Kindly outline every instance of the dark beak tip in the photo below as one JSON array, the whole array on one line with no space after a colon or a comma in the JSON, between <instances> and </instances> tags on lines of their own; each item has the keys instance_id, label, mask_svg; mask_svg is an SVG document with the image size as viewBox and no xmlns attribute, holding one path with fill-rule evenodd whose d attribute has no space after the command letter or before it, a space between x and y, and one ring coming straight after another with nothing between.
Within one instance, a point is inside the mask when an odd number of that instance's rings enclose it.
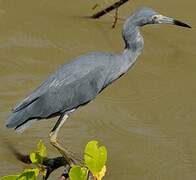
<instances>
[{"instance_id":1,"label":"dark beak tip","mask_svg":"<svg viewBox=\"0 0 196 180\"><path fill-rule=\"evenodd\" d=\"M190 25L186 24L187 25L183 27L186 27L191 29L192 27Z\"/></svg>"},{"instance_id":2,"label":"dark beak tip","mask_svg":"<svg viewBox=\"0 0 196 180\"><path fill-rule=\"evenodd\" d=\"M174 24L178 26L180 26L188 28L193 28L190 26L189 25L177 20L174 20Z\"/></svg>"},{"instance_id":3,"label":"dark beak tip","mask_svg":"<svg viewBox=\"0 0 196 180\"><path fill-rule=\"evenodd\" d=\"M187 26L183 26L190 29L192 29L192 27L188 25Z\"/></svg>"}]
</instances>

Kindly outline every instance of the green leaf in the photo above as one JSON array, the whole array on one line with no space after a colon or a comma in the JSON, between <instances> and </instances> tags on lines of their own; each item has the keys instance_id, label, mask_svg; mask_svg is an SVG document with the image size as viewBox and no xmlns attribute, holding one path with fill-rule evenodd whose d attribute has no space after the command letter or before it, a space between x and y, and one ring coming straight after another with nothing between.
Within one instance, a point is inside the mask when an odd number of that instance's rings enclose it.
<instances>
[{"instance_id":1,"label":"green leaf","mask_svg":"<svg viewBox=\"0 0 196 180\"><path fill-rule=\"evenodd\" d=\"M30 159L33 164L39 163L38 162L37 153L33 152L31 153L30 154Z\"/></svg>"},{"instance_id":2,"label":"green leaf","mask_svg":"<svg viewBox=\"0 0 196 180\"><path fill-rule=\"evenodd\" d=\"M106 166L104 165L101 171L97 174L96 174L95 178L96 176L96 180L103 180L101 179L105 176L106 170Z\"/></svg>"},{"instance_id":3,"label":"green leaf","mask_svg":"<svg viewBox=\"0 0 196 180\"><path fill-rule=\"evenodd\" d=\"M43 157L41 156L36 152L32 152L31 154L30 152L30 159L33 164L42 164L43 162Z\"/></svg>"},{"instance_id":4,"label":"green leaf","mask_svg":"<svg viewBox=\"0 0 196 180\"><path fill-rule=\"evenodd\" d=\"M5 176L0 179L1 180L17 180L19 176L20 175L8 175L10 176Z\"/></svg>"},{"instance_id":5,"label":"green leaf","mask_svg":"<svg viewBox=\"0 0 196 180\"><path fill-rule=\"evenodd\" d=\"M30 159L33 164L41 164L43 163L43 159L47 156L46 148L42 141L40 140L37 145L37 150L34 152L30 153Z\"/></svg>"},{"instance_id":6,"label":"green leaf","mask_svg":"<svg viewBox=\"0 0 196 180\"><path fill-rule=\"evenodd\" d=\"M39 175L39 169L37 168L34 168L30 169L25 169L24 172L34 172L36 177L37 176Z\"/></svg>"},{"instance_id":7,"label":"green leaf","mask_svg":"<svg viewBox=\"0 0 196 180\"><path fill-rule=\"evenodd\" d=\"M98 142L96 141L90 141L86 146L85 148L84 157L85 164L90 170L95 177L98 175L98 174L103 168L106 162L107 158L107 151L105 147L104 146L98 147Z\"/></svg>"},{"instance_id":8,"label":"green leaf","mask_svg":"<svg viewBox=\"0 0 196 180\"><path fill-rule=\"evenodd\" d=\"M33 169L25 169L23 173L16 179L18 180L36 180L39 173L39 169L37 168Z\"/></svg>"},{"instance_id":9,"label":"green leaf","mask_svg":"<svg viewBox=\"0 0 196 180\"><path fill-rule=\"evenodd\" d=\"M37 168L33 168L35 169L25 169L22 173L18 175L14 175L6 176L2 177L0 180L36 180L39 173L39 169Z\"/></svg>"},{"instance_id":10,"label":"green leaf","mask_svg":"<svg viewBox=\"0 0 196 180\"><path fill-rule=\"evenodd\" d=\"M38 144L37 145L38 154L42 157L46 157L47 155L46 147L45 146L41 140L40 140Z\"/></svg>"},{"instance_id":11,"label":"green leaf","mask_svg":"<svg viewBox=\"0 0 196 180\"><path fill-rule=\"evenodd\" d=\"M88 171L87 168L83 167L81 167L76 165L74 166L70 169L69 175L70 179L71 180L87 180Z\"/></svg>"}]
</instances>

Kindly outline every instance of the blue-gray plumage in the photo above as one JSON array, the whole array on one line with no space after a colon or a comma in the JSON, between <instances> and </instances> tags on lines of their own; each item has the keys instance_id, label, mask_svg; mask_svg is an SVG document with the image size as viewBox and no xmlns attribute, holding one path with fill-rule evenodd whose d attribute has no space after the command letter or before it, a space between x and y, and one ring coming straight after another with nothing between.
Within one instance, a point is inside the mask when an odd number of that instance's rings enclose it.
<instances>
[{"instance_id":1,"label":"blue-gray plumage","mask_svg":"<svg viewBox=\"0 0 196 180\"><path fill-rule=\"evenodd\" d=\"M138 28L147 24L153 24L168 23L190 28L191 27L186 24L168 17L163 16L149 8L141 8L133 13L125 22L124 24L122 33L125 44L125 50L120 54L113 54L109 53L95 52L76 58L68 64L63 65L34 91L14 108L10 116L7 121L6 126L9 128L14 128L17 130L23 129L28 126L29 122L35 121L38 119L45 119L53 116L69 114L72 111L94 99L103 89L126 72L135 62L137 58L141 53L144 44L143 39Z\"/></svg>"}]
</instances>

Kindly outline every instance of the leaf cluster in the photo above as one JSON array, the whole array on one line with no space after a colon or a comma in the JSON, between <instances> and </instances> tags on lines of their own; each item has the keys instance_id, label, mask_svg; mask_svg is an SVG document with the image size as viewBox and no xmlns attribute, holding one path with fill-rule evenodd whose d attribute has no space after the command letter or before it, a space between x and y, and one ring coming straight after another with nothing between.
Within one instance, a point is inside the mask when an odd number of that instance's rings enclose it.
<instances>
[{"instance_id":1,"label":"leaf cluster","mask_svg":"<svg viewBox=\"0 0 196 180\"><path fill-rule=\"evenodd\" d=\"M101 180L102 178L105 174L106 170L106 166L105 166L107 158L107 151L105 147L103 146L98 147L98 142L96 141L91 141L85 146L84 157L85 167L77 166L73 166L70 171L69 174L70 179L73 180L87 180L89 173L91 173L96 180Z\"/></svg>"},{"instance_id":2,"label":"leaf cluster","mask_svg":"<svg viewBox=\"0 0 196 180\"><path fill-rule=\"evenodd\" d=\"M40 140L37 145L37 150L31 153L30 154L30 159L32 163L36 166L36 168L28 169L26 169L21 173L17 175L11 175L2 177L1 180L36 180L38 175L41 173L44 177L46 173L46 169L45 169L42 164L44 159L47 155L46 148L42 141Z\"/></svg>"},{"instance_id":3,"label":"leaf cluster","mask_svg":"<svg viewBox=\"0 0 196 180\"><path fill-rule=\"evenodd\" d=\"M72 167L69 172L69 176L70 180L86 180L91 176L96 180L101 180L105 174L106 170L107 151L105 147L103 146L98 147L98 142L96 141L91 141L87 143L87 144L84 151L84 166L74 165ZM47 156L47 153L46 148L42 141L39 141L37 145L37 149L35 151L31 152L29 156L31 161L35 166L35 168L30 169L26 169L21 173L17 175L3 176L0 180L36 180L39 174L42 174L45 178L46 174L46 168L43 164L44 160Z\"/></svg>"}]
</instances>

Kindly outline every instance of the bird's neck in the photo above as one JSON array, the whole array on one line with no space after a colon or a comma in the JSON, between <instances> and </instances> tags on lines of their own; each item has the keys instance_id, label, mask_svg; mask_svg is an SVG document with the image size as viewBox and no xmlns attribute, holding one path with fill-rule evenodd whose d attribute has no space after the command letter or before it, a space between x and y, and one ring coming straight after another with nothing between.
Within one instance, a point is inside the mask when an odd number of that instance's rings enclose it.
<instances>
[{"instance_id":1,"label":"bird's neck","mask_svg":"<svg viewBox=\"0 0 196 180\"><path fill-rule=\"evenodd\" d=\"M141 53L143 49L144 43L142 35L140 34L139 27L134 25L129 22L128 24L124 26L123 31L122 33L125 44L125 48L123 52L123 57L127 60L132 64L136 61L137 58Z\"/></svg>"}]
</instances>

